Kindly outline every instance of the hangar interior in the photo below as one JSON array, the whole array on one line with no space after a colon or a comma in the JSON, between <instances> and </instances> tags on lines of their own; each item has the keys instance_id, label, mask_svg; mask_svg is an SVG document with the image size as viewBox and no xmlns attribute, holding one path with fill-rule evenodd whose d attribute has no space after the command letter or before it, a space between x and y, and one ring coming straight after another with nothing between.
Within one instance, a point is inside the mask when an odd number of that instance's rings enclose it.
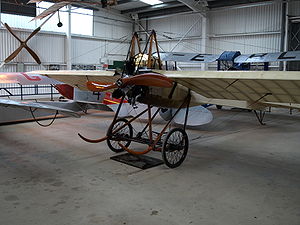
<instances>
[{"instance_id":1,"label":"hangar interior","mask_svg":"<svg viewBox=\"0 0 300 225\"><path fill-rule=\"evenodd\" d=\"M299 110L270 108L266 116L266 126L260 126L252 112L226 106L219 110L214 107L209 108L214 118L212 122L198 127L186 129L189 136L189 152L183 165L173 170L162 165L145 170L129 166L109 159L113 154L104 143L94 145L84 142L77 136L78 131L94 138L107 135L106 131L114 117L113 112L93 109L86 114L82 113L81 118L65 117L57 118L54 124L47 128L41 128L34 122L16 123L24 117L24 110L0 106L0 224L26 225L39 224L146 224L179 225L192 224L228 224L300 225L300 167L299 136L300 115ZM90 70L117 69L128 55L133 32L138 33L143 48L151 30L155 30L161 52L220 54L226 51L239 51L244 54L300 51L300 1L286 0L228 0L162 0L152 5L141 0L117 0L115 4L101 7L106 1L72 1L47 19L31 20L54 3L39 1L33 6L22 0L0 0L0 73L23 72L46 70ZM61 94L51 85L24 85L0 82L0 98L21 100L44 99L57 100ZM186 62L178 62L176 66L183 71L217 71L217 62L195 64ZM24 48L10 62L4 63L8 56L21 46L18 38L25 41L39 25L42 29L28 41L28 45L40 59L40 64ZM270 71L300 71L300 61L292 62L272 62L267 66ZM252 64L251 70L264 70L263 64ZM162 119L154 120L154 127L162 128ZM48 114L39 114L45 119L40 123L47 124ZM155 158L162 158L158 152L148 154ZM32 117L31 107L24 118ZM4 25L9 25L18 39ZM136 122L133 129L141 129ZM133 144L138 149L140 144Z\"/></svg>"}]
</instances>

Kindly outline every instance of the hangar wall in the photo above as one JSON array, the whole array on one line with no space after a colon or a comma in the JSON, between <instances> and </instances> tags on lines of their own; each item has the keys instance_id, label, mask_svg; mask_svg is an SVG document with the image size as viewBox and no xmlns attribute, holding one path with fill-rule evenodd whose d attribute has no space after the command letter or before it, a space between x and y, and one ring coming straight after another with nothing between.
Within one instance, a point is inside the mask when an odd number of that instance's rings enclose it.
<instances>
[{"instance_id":1,"label":"hangar wall","mask_svg":"<svg viewBox=\"0 0 300 225\"><path fill-rule=\"evenodd\" d=\"M261 5L252 5L240 7L230 7L210 11L207 16L206 29L207 34L205 40L201 39L203 29L205 25L198 14L191 14L170 16L163 18L152 19L147 21L144 20L140 23L147 29L156 29L160 45L164 51L169 51L176 47L173 51L194 52L220 53L226 50L238 50L244 53L252 53L280 51L281 33L280 35L282 14L281 3L272 2ZM127 18L122 15L105 10L94 12L94 37L86 36L72 35L72 64L100 64L100 62L106 63L110 60L123 60L127 52L128 47L133 28L132 22ZM66 37L64 33L46 32L40 32L29 42L29 46L40 56L44 66L37 65L28 53L24 50L9 64L1 68L0 71L14 72L23 68L16 64L19 62L25 63L23 67L25 71L44 69L50 64L54 64L61 65L61 69L65 69L66 61L65 49L66 43ZM19 46L18 41L2 27L0 29L0 61L2 61ZM300 1L297 2L290 2L288 11L290 15L300 15ZM17 33L23 40L27 37L31 31L27 30L18 29ZM183 68L189 69L190 67L194 69L195 65L182 64ZM211 64L209 69L215 69L215 64ZM185 33L186 35L179 44L179 41ZM272 64L277 68L278 64Z\"/></svg>"},{"instance_id":2,"label":"hangar wall","mask_svg":"<svg viewBox=\"0 0 300 225\"><path fill-rule=\"evenodd\" d=\"M224 50L238 50L244 53L252 53L265 52L280 51L281 19L282 15L281 10L281 4L275 3L266 5L244 8L229 9L225 11L219 10L214 11L209 14L210 28L209 36L210 42L209 44L211 53L218 53Z\"/></svg>"},{"instance_id":3,"label":"hangar wall","mask_svg":"<svg viewBox=\"0 0 300 225\"><path fill-rule=\"evenodd\" d=\"M190 29L186 36L174 50L176 52L191 52L191 50L198 51L196 50L201 50L201 37L202 21L200 15L191 14L186 15L175 15L168 17L164 18L152 19L146 22L142 20L142 25L148 30L154 29L157 33L157 37L160 45L164 51L171 51L172 49L186 32Z\"/></svg>"},{"instance_id":4,"label":"hangar wall","mask_svg":"<svg viewBox=\"0 0 300 225\"><path fill-rule=\"evenodd\" d=\"M240 51L245 54L249 53L272 52L280 51L281 31L281 22L282 14L281 3L274 2L261 5L250 5L246 7L229 7L221 9L211 10L207 16L206 30L207 34L204 47L201 38L202 30L201 21L193 27L183 40L174 51L193 52L197 52L201 53L204 48L206 53L211 53L215 54L220 53L226 50L235 50ZM178 15L166 18L160 18L151 20L143 23L150 29L155 29L162 33L157 35L160 42L165 51L171 50L176 44L181 36L185 34L193 23L199 19L199 15L193 14L191 15ZM186 64L180 64L187 69L194 66ZM215 69L215 64L211 64L209 69ZM169 34L171 39L164 37ZM177 28L177 23L181 24ZM273 66L277 67L279 65L275 64Z\"/></svg>"},{"instance_id":5,"label":"hangar wall","mask_svg":"<svg viewBox=\"0 0 300 225\"><path fill-rule=\"evenodd\" d=\"M289 2L288 14L291 16L300 16L300 1L292 1L294 2Z\"/></svg>"},{"instance_id":6,"label":"hangar wall","mask_svg":"<svg viewBox=\"0 0 300 225\"><path fill-rule=\"evenodd\" d=\"M132 30L132 23L127 19L126 21L124 17L118 17L114 14L110 15L100 12L95 12L94 31L95 36L90 36L72 35L72 57L71 55L72 64L98 65L102 63L107 63L113 60L123 60L126 55ZM51 65L59 65L61 70L66 68L67 60L65 53L67 40L66 35L63 33L41 31L27 43L35 51L42 61L42 65L38 65L24 48L14 60L0 68L0 71L6 72L27 71L46 69ZM1 27L0 30L0 60L1 62L16 49L19 47L19 43L5 28ZM14 29L16 34L24 41L33 30L19 29Z\"/></svg>"}]
</instances>

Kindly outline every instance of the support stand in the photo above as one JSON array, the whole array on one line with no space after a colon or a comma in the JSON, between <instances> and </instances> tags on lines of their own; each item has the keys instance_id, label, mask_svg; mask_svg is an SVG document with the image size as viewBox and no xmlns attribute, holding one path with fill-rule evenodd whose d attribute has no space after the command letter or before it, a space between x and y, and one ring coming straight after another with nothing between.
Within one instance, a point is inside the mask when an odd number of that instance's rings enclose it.
<instances>
[{"instance_id":1,"label":"support stand","mask_svg":"<svg viewBox=\"0 0 300 225\"><path fill-rule=\"evenodd\" d=\"M124 153L126 154L123 154L111 157L110 159L126 164L137 168L143 169L143 170L158 166L163 164L164 163L162 160L148 156L144 155L135 155L128 153Z\"/></svg>"}]
</instances>

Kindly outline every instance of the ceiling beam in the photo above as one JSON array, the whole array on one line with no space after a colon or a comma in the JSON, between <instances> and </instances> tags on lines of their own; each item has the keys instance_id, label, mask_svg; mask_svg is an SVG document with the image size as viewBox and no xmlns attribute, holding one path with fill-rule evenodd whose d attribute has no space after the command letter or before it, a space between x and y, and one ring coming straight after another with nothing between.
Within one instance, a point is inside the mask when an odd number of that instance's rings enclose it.
<instances>
[{"instance_id":1,"label":"ceiling beam","mask_svg":"<svg viewBox=\"0 0 300 225\"><path fill-rule=\"evenodd\" d=\"M156 10L147 12L141 13L138 14L138 18L141 19L155 17L163 16L173 14L181 13L185 12L189 12L192 10L187 6L177 6L179 7L174 7L165 9L165 8L160 10Z\"/></svg>"},{"instance_id":2,"label":"ceiling beam","mask_svg":"<svg viewBox=\"0 0 300 225\"><path fill-rule=\"evenodd\" d=\"M172 7L179 6L183 6L183 4L177 1L171 1L173 2L168 2L160 4L149 6L142 7L129 9L121 11L121 14L138 13L150 11L155 10L157 10L164 7L165 10L167 10L167 8Z\"/></svg>"},{"instance_id":3,"label":"ceiling beam","mask_svg":"<svg viewBox=\"0 0 300 225\"><path fill-rule=\"evenodd\" d=\"M130 3L137 2L140 0L118 0L117 3L117 5L120 5Z\"/></svg>"},{"instance_id":4,"label":"ceiling beam","mask_svg":"<svg viewBox=\"0 0 300 225\"><path fill-rule=\"evenodd\" d=\"M82 8L90 10L99 11L99 8L93 7L89 5L89 6L85 4L79 3L81 4L78 4L74 3L76 4L71 4L73 7Z\"/></svg>"},{"instance_id":5,"label":"ceiling beam","mask_svg":"<svg viewBox=\"0 0 300 225\"><path fill-rule=\"evenodd\" d=\"M273 0L264 0L266 1L260 0L236 0L224 1L219 0L215 1L207 1L208 5L207 7L211 9L216 8L222 7L233 6L244 4L253 4L263 2L270 2Z\"/></svg>"},{"instance_id":6,"label":"ceiling beam","mask_svg":"<svg viewBox=\"0 0 300 225\"><path fill-rule=\"evenodd\" d=\"M192 11L200 13L201 15L205 17L206 15L207 5L207 1L203 0L197 0L199 1L191 0L179 0L177 1L181 2L190 8Z\"/></svg>"}]
</instances>

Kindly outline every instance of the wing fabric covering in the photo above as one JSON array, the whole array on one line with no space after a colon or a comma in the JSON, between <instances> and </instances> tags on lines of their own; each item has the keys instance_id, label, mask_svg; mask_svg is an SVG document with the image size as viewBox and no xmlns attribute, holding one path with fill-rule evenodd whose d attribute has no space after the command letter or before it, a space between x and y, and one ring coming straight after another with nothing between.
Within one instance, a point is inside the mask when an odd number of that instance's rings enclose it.
<instances>
[{"instance_id":1,"label":"wing fabric covering","mask_svg":"<svg viewBox=\"0 0 300 225\"><path fill-rule=\"evenodd\" d=\"M45 104L38 103L32 102L20 102L12 100L4 99L0 99L0 106L8 107L21 108L28 111L38 109L46 111L51 111L53 112L58 111L58 113L69 116L72 116L78 118L80 117L80 115L71 110L61 108Z\"/></svg>"},{"instance_id":2,"label":"wing fabric covering","mask_svg":"<svg viewBox=\"0 0 300 225\"><path fill-rule=\"evenodd\" d=\"M176 82L207 98L212 99L240 100L249 102L250 104L254 104L263 102L286 103L291 103L300 104L300 71L288 71L290 72L282 71L159 71Z\"/></svg>"},{"instance_id":3,"label":"wing fabric covering","mask_svg":"<svg viewBox=\"0 0 300 225\"><path fill-rule=\"evenodd\" d=\"M244 102L242 108L255 108L260 104L265 107L268 102L278 106L282 103L295 104L300 104L300 71L172 71L154 70L153 72L159 73L165 75L169 78L188 89L189 89L203 97L198 104L203 104L207 103L216 104L216 100L220 100L221 105L237 107L236 101ZM120 77L114 75L114 71L36 71L35 74L47 75L49 77L82 89L87 91L86 82L91 81L113 83Z\"/></svg>"},{"instance_id":4,"label":"wing fabric covering","mask_svg":"<svg viewBox=\"0 0 300 225\"><path fill-rule=\"evenodd\" d=\"M114 83L121 76L114 76L114 71L91 71L85 70L87 71L65 70L60 70L56 71L36 71L28 73L29 74L33 73L34 74L39 74L47 76L51 78L62 82L78 88L82 90L88 91L86 83L89 81L108 83Z\"/></svg>"},{"instance_id":5,"label":"wing fabric covering","mask_svg":"<svg viewBox=\"0 0 300 225\"><path fill-rule=\"evenodd\" d=\"M220 54L207 54L189 53L171 52L160 52L160 57L162 61L168 61L185 62L204 63L210 63L215 61L219 58ZM154 56L158 57L157 53L154 53Z\"/></svg>"},{"instance_id":6,"label":"wing fabric covering","mask_svg":"<svg viewBox=\"0 0 300 225\"><path fill-rule=\"evenodd\" d=\"M235 63L259 63L266 62L285 61L300 61L300 51L289 51L287 52L282 52L270 53L250 54L244 54L237 57L234 60Z\"/></svg>"},{"instance_id":7,"label":"wing fabric covering","mask_svg":"<svg viewBox=\"0 0 300 225\"><path fill-rule=\"evenodd\" d=\"M62 83L56 80L52 79L51 79L45 76L42 76L38 74L33 74L29 75L26 73L8 73L0 72L0 83L11 83L23 85L36 85L55 84L60 84Z\"/></svg>"}]
</instances>

